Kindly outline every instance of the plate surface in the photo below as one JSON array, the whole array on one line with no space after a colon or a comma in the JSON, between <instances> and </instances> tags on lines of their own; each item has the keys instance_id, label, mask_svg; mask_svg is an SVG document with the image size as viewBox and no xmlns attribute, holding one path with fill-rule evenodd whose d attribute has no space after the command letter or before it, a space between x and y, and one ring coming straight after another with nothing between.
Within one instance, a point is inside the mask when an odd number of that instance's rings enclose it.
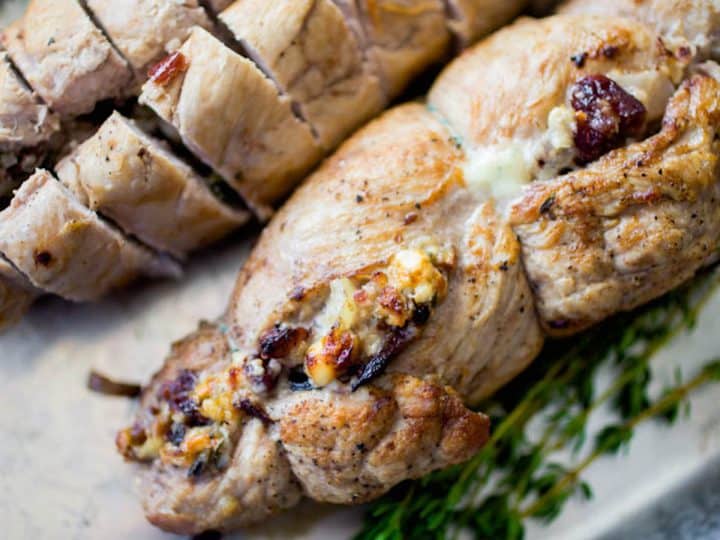
<instances>
[{"instance_id":1,"label":"plate surface","mask_svg":"<svg viewBox=\"0 0 720 540\"><path fill-rule=\"evenodd\" d=\"M85 381L91 368L122 380L145 381L160 365L170 343L193 330L201 318L215 318L224 307L235 276L254 240L246 231L225 246L194 256L183 282L149 284L123 292L94 305L79 306L51 299L41 301L21 324L0 337L0 434L0 520L5 538L82 539L171 538L145 523L135 495L131 470L114 451L114 432L129 421L133 406L129 400L99 396L86 390ZM720 538L720 386L701 391L692 400L692 415L672 428L650 425L640 427L627 454L597 461L585 475L596 493L592 503L572 503L551 527L530 524L527 538L572 540L641 538L654 540ZM306 504L241 538L324 539L349 537L361 521L361 510ZM654 360L658 384L670 380L674 367L681 364L686 373L720 351L720 295L705 309L693 334L678 338ZM13 0L0 3L0 25L20 15L24 1ZM602 415L594 420L599 427L604 423Z\"/></svg>"}]
</instances>

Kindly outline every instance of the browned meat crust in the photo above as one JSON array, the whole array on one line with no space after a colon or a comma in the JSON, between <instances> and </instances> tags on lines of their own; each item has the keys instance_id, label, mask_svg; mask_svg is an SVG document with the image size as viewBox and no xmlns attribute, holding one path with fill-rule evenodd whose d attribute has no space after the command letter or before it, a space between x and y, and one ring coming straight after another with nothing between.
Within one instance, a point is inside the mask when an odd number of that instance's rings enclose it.
<instances>
[{"instance_id":1,"label":"browned meat crust","mask_svg":"<svg viewBox=\"0 0 720 540\"><path fill-rule=\"evenodd\" d=\"M575 332L618 311L631 309L674 288L689 278L703 265L716 258L716 247L720 239L720 185L718 181L718 147L717 131L720 126L720 86L717 80L700 72L686 81L670 102L661 131L651 138L614 151L582 170L550 181L532 184L512 207L511 221L522 243L525 264L543 321L551 333Z\"/></svg>"},{"instance_id":2,"label":"browned meat crust","mask_svg":"<svg viewBox=\"0 0 720 540\"><path fill-rule=\"evenodd\" d=\"M192 535L208 529L230 530L246 524L260 522L270 514L297 504L303 491L323 500L348 502L384 491L407 474L419 476L434 468L466 459L487 439L488 422L485 416L467 411L458 398L433 382L397 375L379 381L378 385L352 394L330 390L278 394L275 398L262 401L269 416L262 419L244 413L228 439L229 463L220 473L188 476L187 469L158 461L143 470L145 508L150 521L165 529ZM137 427L147 421L153 407L162 407L164 389L186 373L216 372L230 362L230 351L225 337L217 327L204 323L196 333L176 344L164 368L144 391L142 401L143 413L137 418ZM323 479L332 479L335 490L321 489ZM407 460L419 456L411 472L407 470ZM247 399L262 399L243 388ZM339 434L352 433L352 437L333 436L333 429Z\"/></svg>"},{"instance_id":3,"label":"browned meat crust","mask_svg":"<svg viewBox=\"0 0 720 540\"><path fill-rule=\"evenodd\" d=\"M212 357L200 372L178 372L154 381L155 408L144 405L137 426L120 434L119 445L126 457L150 463L147 474L178 474L159 491L155 479L146 485L151 519L162 509L164 527L186 532L206 527L231 528L254 520L245 504L258 505L262 515L293 503L272 498L273 491L263 488L261 499L248 499L241 480L233 485L238 506L220 504L205 490L206 482L221 482L229 474L248 475L248 465L235 460L247 428L268 436L244 446L274 442L278 453L260 481L329 502L359 502L375 497L399 481L469 457L487 438L487 420L461 405L487 395L523 369L537 353L546 331L567 333L661 294L713 259L720 229L716 142L720 70L713 62L697 66L698 55L658 38L653 30L629 19L567 16L540 21L524 20L468 52L442 75L430 95L431 110L415 103L395 108L354 135L294 194L269 225L239 277L229 308L209 343L225 340L224 349L210 346ZM214 500L211 522L171 503L178 489L199 507ZM196 477L194 490L189 484L182 474ZM508 111L515 101L527 107Z\"/></svg>"}]
</instances>

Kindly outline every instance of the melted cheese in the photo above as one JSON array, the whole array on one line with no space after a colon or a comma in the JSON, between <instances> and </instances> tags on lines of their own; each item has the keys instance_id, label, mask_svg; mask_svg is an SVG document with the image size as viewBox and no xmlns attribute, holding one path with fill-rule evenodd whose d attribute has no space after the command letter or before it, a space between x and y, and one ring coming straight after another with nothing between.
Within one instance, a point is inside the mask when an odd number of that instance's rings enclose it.
<instances>
[{"instance_id":1,"label":"melted cheese","mask_svg":"<svg viewBox=\"0 0 720 540\"><path fill-rule=\"evenodd\" d=\"M327 386L340 375L338 364L340 355L352 354L355 361L358 355L367 358L378 351L387 337L382 327L401 327L408 323L416 306L430 304L446 293L447 279L435 264L451 266L454 262L454 251L425 239L422 248L417 247L400 250L391 257L386 267L373 272L370 276L335 279L330 283L328 297L314 324L314 340L307 349L305 357L306 373L317 387Z\"/></svg>"},{"instance_id":2,"label":"melted cheese","mask_svg":"<svg viewBox=\"0 0 720 540\"><path fill-rule=\"evenodd\" d=\"M468 152L468 157L463 169L464 177L469 188L473 191L491 196L497 199L502 200L512 197L526 184L532 180L532 172L526 161L524 149L521 145L509 142L504 144L475 149Z\"/></svg>"},{"instance_id":3,"label":"melted cheese","mask_svg":"<svg viewBox=\"0 0 720 540\"><path fill-rule=\"evenodd\" d=\"M413 249L399 251L393 258L387 270L389 283L407 295L417 304L425 304L431 302L445 282L445 278L435 267L428 254L419 250Z\"/></svg>"}]
</instances>

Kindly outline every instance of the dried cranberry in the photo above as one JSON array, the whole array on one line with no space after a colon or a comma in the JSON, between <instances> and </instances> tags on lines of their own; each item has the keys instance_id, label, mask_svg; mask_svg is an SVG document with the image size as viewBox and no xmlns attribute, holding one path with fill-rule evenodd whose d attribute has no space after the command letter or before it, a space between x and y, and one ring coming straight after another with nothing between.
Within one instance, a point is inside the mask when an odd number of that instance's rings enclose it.
<instances>
[{"instance_id":1,"label":"dried cranberry","mask_svg":"<svg viewBox=\"0 0 720 540\"><path fill-rule=\"evenodd\" d=\"M185 369L180 371L176 378L162 383L158 392L158 397L163 400L168 402L174 410L179 410L179 403L186 400L193 389L197 381L197 375L189 370Z\"/></svg>"},{"instance_id":2,"label":"dried cranberry","mask_svg":"<svg viewBox=\"0 0 720 540\"><path fill-rule=\"evenodd\" d=\"M642 133L645 124L646 110L643 104L611 79L603 75L597 74L584 77L576 82L572 89L571 103L576 112L576 130L574 140L577 151L578 163L586 163L594 160L623 143L627 137L638 136Z\"/></svg>"},{"instance_id":3,"label":"dried cranberry","mask_svg":"<svg viewBox=\"0 0 720 540\"><path fill-rule=\"evenodd\" d=\"M427 304L419 304L415 305L412 316L413 324L420 326L426 324L430 317L431 313L430 306Z\"/></svg>"}]
</instances>

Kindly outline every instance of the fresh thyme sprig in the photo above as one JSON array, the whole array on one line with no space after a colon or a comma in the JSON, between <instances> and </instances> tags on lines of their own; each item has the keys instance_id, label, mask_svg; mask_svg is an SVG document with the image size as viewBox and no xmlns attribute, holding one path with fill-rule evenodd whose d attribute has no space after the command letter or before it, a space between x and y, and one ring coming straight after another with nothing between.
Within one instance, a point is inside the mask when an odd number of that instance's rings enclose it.
<instances>
[{"instance_id":1,"label":"fresh thyme sprig","mask_svg":"<svg viewBox=\"0 0 720 540\"><path fill-rule=\"evenodd\" d=\"M600 456L614 453L629 444L638 425L651 419L673 422L692 391L706 383L720 380L720 360L711 361L686 383L676 374L675 386L667 389L654 401L650 396L651 360L660 349L679 333L693 328L698 313L720 282L717 272L708 272L691 283L634 312L617 316L594 329L570 340L550 342L531 368L480 408L492 415L494 430L487 446L467 463L434 473L417 481L403 483L369 507L363 529L355 540L443 539L456 537L462 531L470 532L477 539L521 539L524 534L524 522L528 517L550 521L556 518L571 497L578 495L587 499L592 497L591 488L581 478L582 472ZM610 406L617 416L617 422L605 427L591 440L587 440L588 417L601 406ZM600 392L595 387L596 374L600 368L614 371L612 383ZM576 463L566 466L555 460L555 453L567 447L574 452Z\"/></svg>"}]
</instances>

